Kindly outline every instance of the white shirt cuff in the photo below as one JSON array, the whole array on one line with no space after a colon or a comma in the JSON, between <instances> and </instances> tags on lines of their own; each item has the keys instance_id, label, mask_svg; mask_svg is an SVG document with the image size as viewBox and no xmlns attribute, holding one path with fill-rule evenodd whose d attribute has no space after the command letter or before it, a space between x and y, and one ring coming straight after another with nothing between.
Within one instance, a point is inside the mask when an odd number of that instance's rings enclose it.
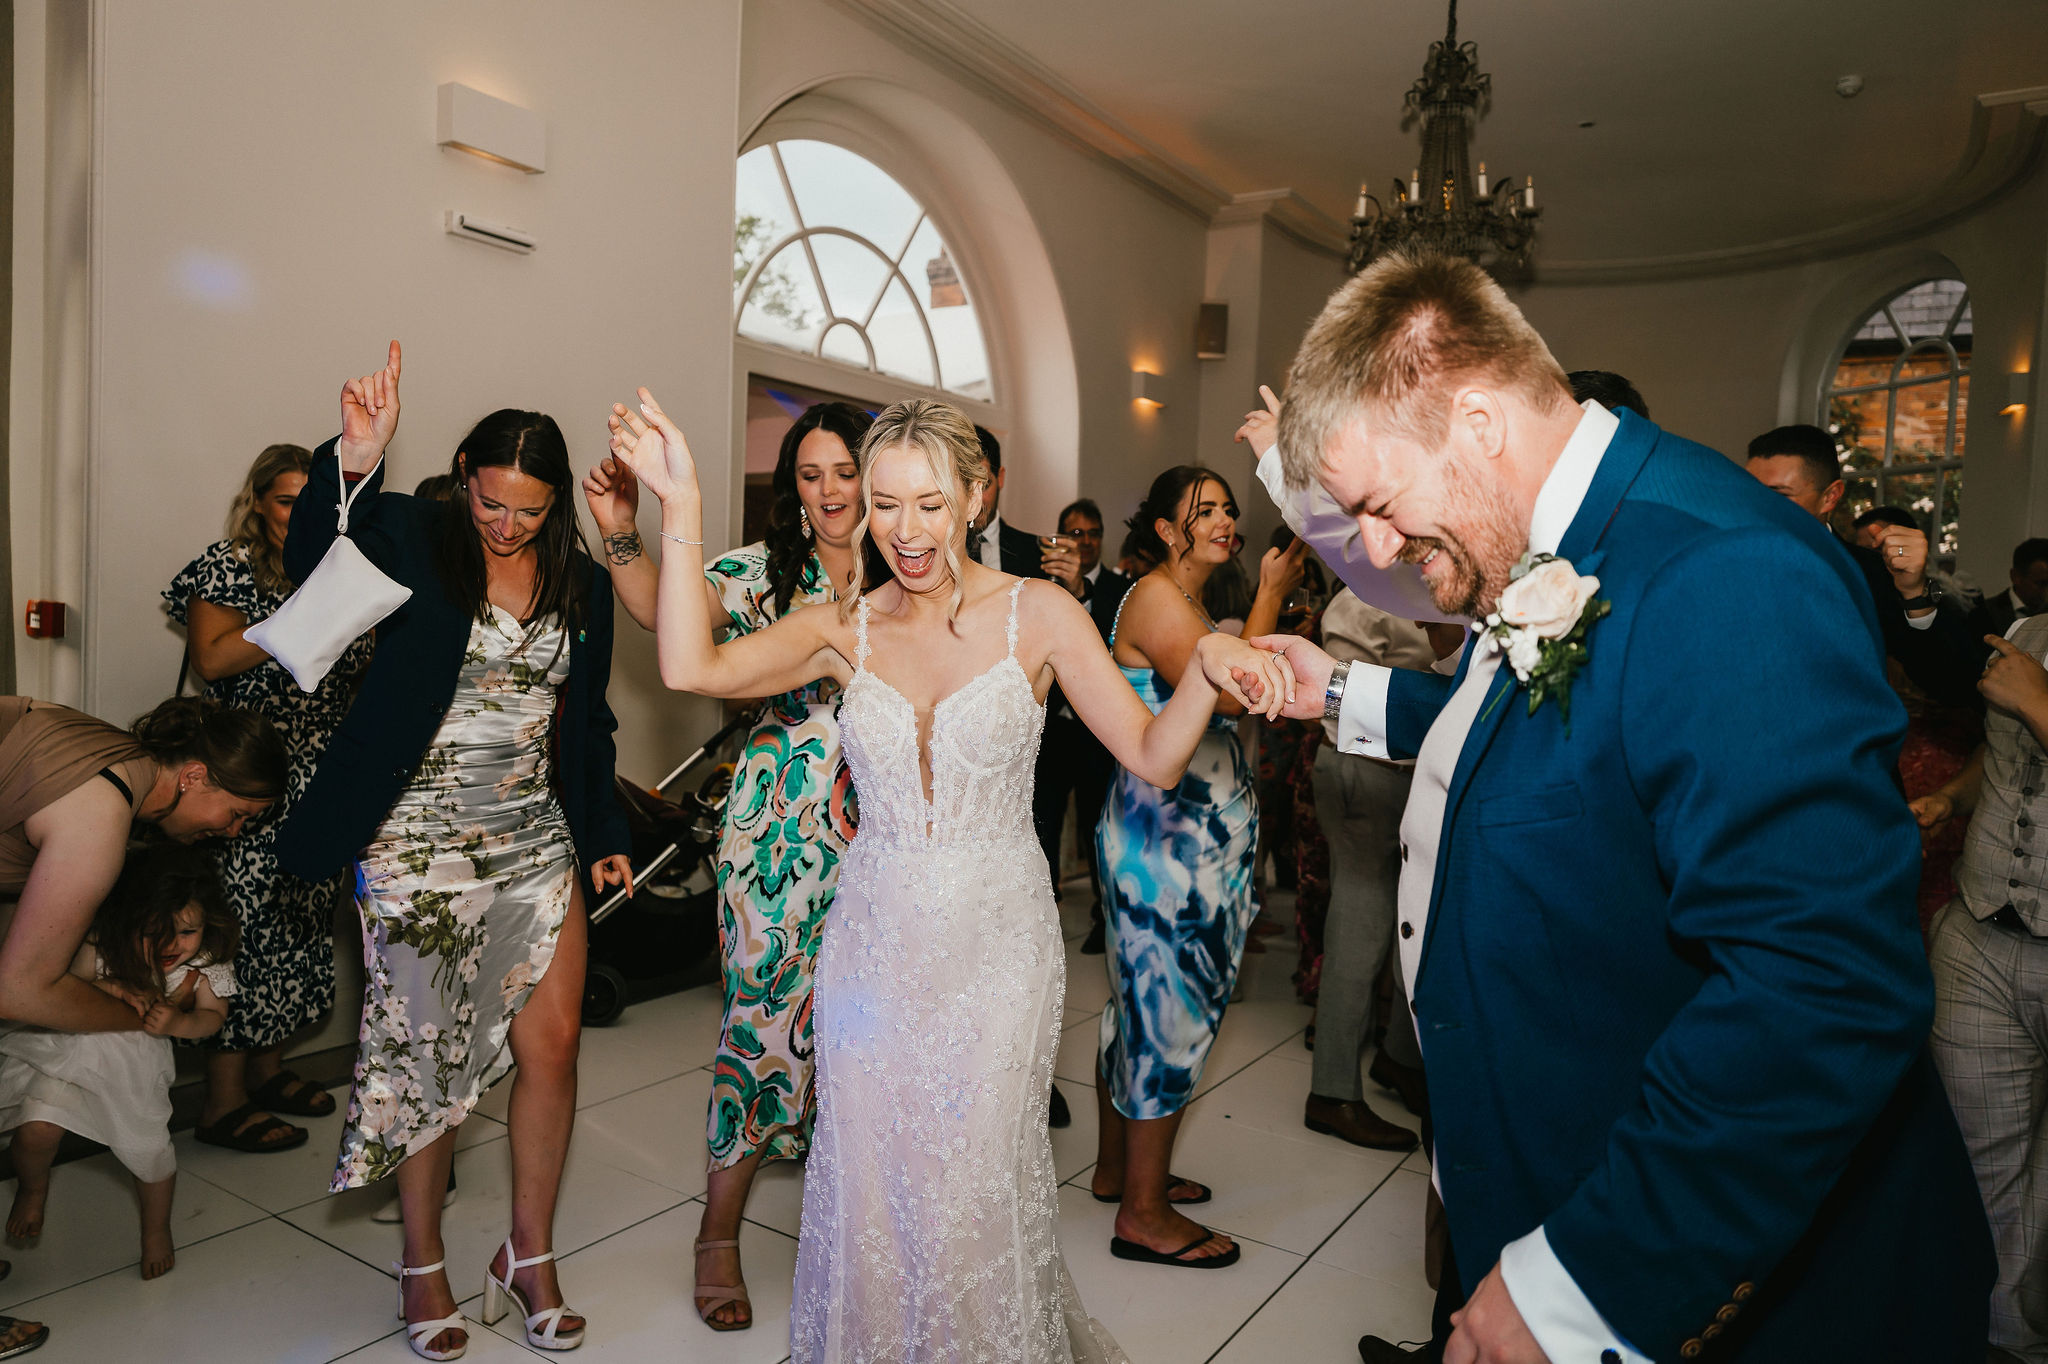
<instances>
[{"instance_id":1,"label":"white shirt cuff","mask_svg":"<svg viewBox=\"0 0 2048 1364\"><path fill-rule=\"evenodd\" d=\"M1578 1364L1609 1359L1609 1351L1624 1364L1655 1364L1651 1359L1628 1344L1604 1320L1551 1250L1542 1227L1505 1246L1499 1262L1503 1282L1525 1324L1553 1364Z\"/></svg>"},{"instance_id":2,"label":"white shirt cuff","mask_svg":"<svg viewBox=\"0 0 2048 1364\"><path fill-rule=\"evenodd\" d=\"M1285 524L1298 535L1302 535L1302 494L1287 489L1276 442L1260 455L1255 468L1255 474L1281 512Z\"/></svg>"},{"instance_id":3,"label":"white shirt cuff","mask_svg":"<svg viewBox=\"0 0 2048 1364\"><path fill-rule=\"evenodd\" d=\"M1938 611L1928 611L1924 616L1915 617L1909 613L1905 618L1908 626L1917 630L1926 630L1932 627L1939 614Z\"/></svg>"},{"instance_id":4,"label":"white shirt cuff","mask_svg":"<svg viewBox=\"0 0 2048 1364\"><path fill-rule=\"evenodd\" d=\"M1386 715L1391 668L1356 661L1351 668L1341 700L1338 722L1338 752L1384 759L1391 757L1386 738Z\"/></svg>"}]
</instances>

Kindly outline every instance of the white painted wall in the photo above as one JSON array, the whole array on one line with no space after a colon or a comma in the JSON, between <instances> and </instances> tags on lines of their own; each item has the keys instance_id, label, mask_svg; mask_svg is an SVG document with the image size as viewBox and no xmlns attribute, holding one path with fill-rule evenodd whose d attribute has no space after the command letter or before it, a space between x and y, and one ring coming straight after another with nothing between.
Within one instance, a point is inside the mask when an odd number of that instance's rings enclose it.
<instances>
[{"instance_id":1,"label":"white painted wall","mask_svg":"<svg viewBox=\"0 0 2048 1364\"><path fill-rule=\"evenodd\" d=\"M2039 371L2048 273L2048 166L2038 166L2022 185L1969 218L1895 247L1800 267L1664 283L1569 287L1541 283L1514 292L1517 301L1567 369L1596 368L1622 372L1637 385L1660 425L1740 459L1750 438L1781 423L1815 421L1819 391L1835 346L1869 309L1899 286L1930 275L1956 273L1970 286L1974 311L1973 402L1965 428L1967 460L1959 565L1983 587L2000 590L2013 544L2048 530L2048 435L2036 401L2024 417L2001 416L2008 370Z\"/></svg>"},{"instance_id":2,"label":"white painted wall","mask_svg":"<svg viewBox=\"0 0 2048 1364\"><path fill-rule=\"evenodd\" d=\"M1030 529L1049 529L1058 509L1079 492L1095 497L1114 522L1131 512L1157 470L1194 458L1200 386L1192 334L1202 287L1207 224L1021 115L878 35L824 0L752 0L744 9L739 125L748 131L810 91L895 117L904 131L898 153L931 154L923 169L937 184L920 188L899 161L884 164L920 195L948 197L971 217L977 200L987 194L1023 219L1040 244L1068 333L1054 344L1021 326L1007 370L1019 384L1010 412L1024 429L1005 444L1004 519ZM1131 402L1129 373L1134 367L1165 375L1169 402L1161 409ZM990 235L978 267L993 276L1011 267L1001 237ZM988 152L990 162L944 152L949 144Z\"/></svg>"},{"instance_id":3,"label":"white painted wall","mask_svg":"<svg viewBox=\"0 0 2048 1364\"><path fill-rule=\"evenodd\" d=\"M219 534L227 503L255 452L274 440L315 443L335 431L341 381L376 366L390 336L406 345L405 411L390 470L401 487L444 467L468 424L496 406L538 407L558 418L580 465L601 457L605 406L644 381L680 410L703 410L717 449L725 434L737 0L611 0L604 21L550 0L364 0L341 23L333 9L242 0L193 0L174 6L104 0L95 7L90 432L84 503L56 497L46 513L84 525L84 582L59 585L79 609L82 699L95 712L123 722L169 692L181 642L165 623L157 593L192 554ZM710 713L659 690L648 641L625 624L611 696L622 722L620 770L651 781L707 726ZM453 79L539 112L547 122L549 171L538 177L435 146L435 87ZM533 231L541 247L525 258L446 236L440 220L449 207ZM44 594L33 565L16 565L21 595ZM711 506L723 506L725 469L707 470ZM70 420L61 401L45 420Z\"/></svg>"}]
</instances>

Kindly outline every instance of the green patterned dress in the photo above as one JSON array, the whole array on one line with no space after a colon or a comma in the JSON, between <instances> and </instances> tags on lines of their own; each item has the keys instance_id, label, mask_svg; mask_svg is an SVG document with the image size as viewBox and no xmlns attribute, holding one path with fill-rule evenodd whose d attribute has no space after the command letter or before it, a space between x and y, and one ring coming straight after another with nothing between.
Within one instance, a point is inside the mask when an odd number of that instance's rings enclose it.
<instances>
[{"instance_id":1,"label":"green patterned dress","mask_svg":"<svg viewBox=\"0 0 2048 1364\"><path fill-rule=\"evenodd\" d=\"M364 929L366 982L358 1061L332 1191L339 1192L389 1175L406 1156L463 1122L479 1098L511 1069L509 1028L552 962L578 874L572 835L553 791L549 747L557 697L568 677L570 653L565 632L554 618L527 626L494 604L489 621L475 621L450 707L411 779L359 861L357 896Z\"/></svg>"},{"instance_id":2,"label":"green patterned dress","mask_svg":"<svg viewBox=\"0 0 2048 1364\"><path fill-rule=\"evenodd\" d=\"M725 1011L714 1067L707 1135L712 1169L725 1169L759 1152L765 1162L804 1156L816 1107L813 1080L812 979L822 929L857 813L851 779L842 760L837 719L838 685L826 680L774 698L746 740L727 803L717 863ZM705 570L735 636L763 628L776 618L765 544L757 543L725 555ZM837 600L821 563L812 556L789 609Z\"/></svg>"}]
</instances>

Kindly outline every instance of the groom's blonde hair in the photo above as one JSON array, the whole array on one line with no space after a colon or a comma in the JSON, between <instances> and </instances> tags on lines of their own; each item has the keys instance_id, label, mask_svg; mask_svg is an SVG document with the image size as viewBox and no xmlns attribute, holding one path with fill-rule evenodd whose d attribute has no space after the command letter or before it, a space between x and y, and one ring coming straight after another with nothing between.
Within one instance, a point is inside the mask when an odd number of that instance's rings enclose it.
<instances>
[{"instance_id":1,"label":"groom's blonde hair","mask_svg":"<svg viewBox=\"0 0 2048 1364\"><path fill-rule=\"evenodd\" d=\"M879 454L897 447L915 448L925 459L953 519L953 528L941 550L953 587L948 619L956 619L964 597L961 570L973 490L988 486L993 477L974 425L957 409L940 401L918 398L892 404L876 416L857 453L863 511L855 532L855 563L848 591L842 594L839 607L842 620L850 619L859 596L891 578L886 559L870 538L874 467Z\"/></svg>"},{"instance_id":2,"label":"groom's blonde hair","mask_svg":"<svg viewBox=\"0 0 2048 1364\"><path fill-rule=\"evenodd\" d=\"M1333 295L1302 341L1291 368L1279 428L1283 472L1290 487L1305 487L1316 477L1331 443L1346 424L1367 416L1375 429L1434 450L1447 436L1450 397L1459 384L1478 379L1519 392L1544 411L1571 398L1566 375L1546 345L1494 279L1468 260L1442 254L1393 254L1369 266Z\"/></svg>"}]
</instances>

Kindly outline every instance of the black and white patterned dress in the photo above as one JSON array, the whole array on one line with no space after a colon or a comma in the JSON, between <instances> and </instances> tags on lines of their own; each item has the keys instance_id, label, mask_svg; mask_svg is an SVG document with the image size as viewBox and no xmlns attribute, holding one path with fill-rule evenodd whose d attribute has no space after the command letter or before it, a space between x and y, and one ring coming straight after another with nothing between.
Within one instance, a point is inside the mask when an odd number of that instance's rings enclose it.
<instances>
[{"instance_id":1,"label":"black and white patterned dress","mask_svg":"<svg viewBox=\"0 0 2048 1364\"><path fill-rule=\"evenodd\" d=\"M280 870L274 854L275 835L287 811L303 792L330 737L346 713L372 648L367 636L353 644L312 695L302 692L283 667L273 661L205 685L205 693L224 704L253 708L270 719L286 746L290 765L285 797L237 838L215 844L217 863L229 900L240 918L243 939L234 964L240 988L223 1031L202 1044L218 1051L264 1050L279 1045L332 1008L335 993L333 925L337 897L346 893L341 875L313 885ZM225 539L210 546L180 572L163 594L171 619L185 626L192 597L241 613L252 624L281 607L286 597L259 587L244 550Z\"/></svg>"}]
</instances>

